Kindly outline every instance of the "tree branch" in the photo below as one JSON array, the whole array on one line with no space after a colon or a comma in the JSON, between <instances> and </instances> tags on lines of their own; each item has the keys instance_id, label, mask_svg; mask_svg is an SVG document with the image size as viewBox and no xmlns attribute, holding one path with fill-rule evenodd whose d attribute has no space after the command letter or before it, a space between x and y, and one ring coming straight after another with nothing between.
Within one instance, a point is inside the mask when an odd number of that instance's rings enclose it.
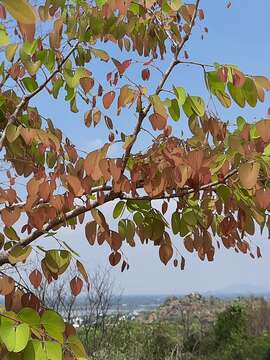
<instances>
[{"instance_id":1,"label":"tree branch","mask_svg":"<svg viewBox=\"0 0 270 360\"><path fill-rule=\"evenodd\" d=\"M157 95L160 93L164 85L169 77L175 66L179 63L178 58L179 55L184 46L189 39L193 28L195 24L195 20L197 16L200 0L197 0L195 6L193 16L191 20L189 32L185 35L179 45L176 49L173 60L166 71L163 75L160 82L157 87L155 93ZM124 173L125 169L133 147L137 139L139 133L141 129L142 124L144 120L148 114L153 104L149 103L147 107L139 113L139 117L135 128L132 134L133 138L126 150L124 157L123 165L122 169L122 173Z\"/></svg>"},{"instance_id":2,"label":"tree branch","mask_svg":"<svg viewBox=\"0 0 270 360\"><path fill-rule=\"evenodd\" d=\"M204 185L197 189L189 188L185 188L173 194L169 195L164 194L156 197L146 196L139 197L133 198L124 196L120 193L115 193L112 191L105 196L104 204L112 201L116 199L131 200L157 200L174 198L184 196L193 193L197 193L204 190L218 186L220 184L224 184L227 180L233 176L238 173L238 167L230 172L225 176L223 180L214 181ZM100 204L96 200L95 202L86 206L81 206L74 209L68 212L46 225L43 230L37 230L33 232L30 236L17 242L15 246L10 249L11 251L14 247L19 246L25 247L33 242L43 235L57 227L64 224L69 220L100 206ZM0 266L9 263L8 252L2 252L0 255Z\"/></svg>"},{"instance_id":3,"label":"tree branch","mask_svg":"<svg viewBox=\"0 0 270 360\"><path fill-rule=\"evenodd\" d=\"M78 41L71 49L69 52L59 64L56 69L52 73L46 80L44 83L39 86L36 90L29 94L23 97L13 113L9 118L7 124L4 129L1 135L0 140L0 151L2 150L6 136L7 129L9 125L15 123L19 114L27 103L35 96L42 91L58 72L60 72L63 66L76 49L79 43Z\"/></svg>"}]
</instances>

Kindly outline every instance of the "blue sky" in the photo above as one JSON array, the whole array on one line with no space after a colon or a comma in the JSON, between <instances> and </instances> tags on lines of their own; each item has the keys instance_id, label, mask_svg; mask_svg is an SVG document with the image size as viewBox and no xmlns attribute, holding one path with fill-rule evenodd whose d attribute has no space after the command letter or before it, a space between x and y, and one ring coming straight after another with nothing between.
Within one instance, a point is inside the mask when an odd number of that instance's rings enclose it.
<instances>
[{"instance_id":1,"label":"blue sky","mask_svg":"<svg viewBox=\"0 0 270 360\"><path fill-rule=\"evenodd\" d=\"M111 270L118 288L123 289L126 294L147 294L185 293L193 291L211 291L244 284L261 287L270 291L269 271L270 263L270 241L264 233L262 237L258 232L255 239L262 248L263 258L255 261L248 256L239 255L225 250L218 251L213 263L201 262L195 254L185 254L187 262L185 271L173 268L171 263L165 267L159 260L157 247L137 245L134 249L124 249L130 264L130 271L121 274L119 268ZM201 5L205 12L206 20L199 25L210 29L203 42L200 37L202 32L197 26L187 47L191 60L212 64L216 62L221 63L236 64L244 72L249 74L270 76L269 20L270 8L270 0L248 0L244 1L234 0L230 9L226 9L226 0L202 0ZM63 128L64 132L78 147L88 151L101 146L108 134L102 124L95 129L85 129L83 121L83 110L88 109L83 105L78 115L68 112L68 105L52 100L47 96L42 95L36 101L43 115L52 118L59 127ZM90 247L85 239L84 228L80 227L75 231L63 230L59 233L59 237L67 242L80 252L91 274L97 266L106 266L108 262L109 249L106 245ZM200 68L182 65L173 74L173 83L178 86L183 86L194 95L206 96L202 72ZM243 115L249 122L266 116L270 103L269 94L266 101L255 109L249 108L241 109L235 106L228 110L218 107L219 112L223 119L228 120L233 123L238 115ZM130 118L129 112L125 112L115 120L119 127L127 132L134 127L135 118ZM181 119L174 127L175 132L179 135L181 130L186 131L185 119ZM139 139L138 147L145 147L151 139L145 135ZM104 208L105 215L109 218L113 208L112 203ZM98 61L89 67L100 73L102 68ZM132 68L128 75L134 79L138 77L137 69ZM115 52L115 56L127 60L131 55ZM175 239L175 243L181 250L181 237ZM161 67L165 70L168 59L165 60ZM118 154L120 149L116 147L113 152ZM171 81L166 88L170 89ZM99 75L104 78L104 72ZM90 220L90 214L85 217ZM155 76L152 83L154 87ZM115 50L108 48L110 52Z\"/></svg>"}]
</instances>

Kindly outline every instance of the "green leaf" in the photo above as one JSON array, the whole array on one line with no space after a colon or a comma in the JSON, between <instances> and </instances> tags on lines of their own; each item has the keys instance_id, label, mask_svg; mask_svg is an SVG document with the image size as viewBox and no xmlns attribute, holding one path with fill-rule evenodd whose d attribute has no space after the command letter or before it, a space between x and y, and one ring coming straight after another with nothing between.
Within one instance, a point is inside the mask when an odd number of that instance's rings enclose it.
<instances>
[{"instance_id":1,"label":"green leaf","mask_svg":"<svg viewBox=\"0 0 270 360\"><path fill-rule=\"evenodd\" d=\"M15 334L15 339L16 337L15 343L15 347L13 351L15 352L19 352L23 350L26 347L30 337L30 328L28 324L26 324L22 323L16 327Z\"/></svg>"},{"instance_id":2,"label":"green leaf","mask_svg":"<svg viewBox=\"0 0 270 360\"><path fill-rule=\"evenodd\" d=\"M75 355L78 358L82 360L83 359L88 359L88 357L81 342L77 336L69 336L67 340L67 343L69 347Z\"/></svg>"},{"instance_id":3,"label":"green leaf","mask_svg":"<svg viewBox=\"0 0 270 360\"><path fill-rule=\"evenodd\" d=\"M176 211L172 214L171 221L171 225L173 232L174 235L178 234L180 230L180 214Z\"/></svg>"},{"instance_id":4,"label":"green leaf","mask_svg":"<svg viewBox=\"0 0 270 360\"><path fill-rule=\"evenodd\" d=\"M133 219L137 226L139 226L143 223L144 219L144 217L141 212L137 212L133 215Z\"/></svg>"},{"instance_id":5,"label":"green leaf","mask_svg":"<svg viewBox=\"0 0 270 360\"><path fill-rule=\"evenodd\" d=\"M246 124L246 122L244 118L240 116L238 117L237 118L237 126L240 131L242 131L244 127Z\"/></svg>"},{"instance_id":6,"label":"green leaf","mask_svg":"<svg viewBox=\"0 0 270 360\"><path fill-rule=\"evenodd\" d=\"M42 314L41 319L41 323L44 327L49 336L57 340L61 343L63 343L63 333L65 329L65 326L64 321L59 314L51 310L47 310Z\"/></svg>"},{"instance_id":7,"label":"green leaf","mask_svg":"<svg viewBox=\"0 0 270 360\"><path fill-rule=\"evenodd\" d=\"M174 100L171 100L171 104L168 109L171 116L174 121L178 121L180 118L180 111L179 107L178 102L176 99L172 99Z\"/></svg>"},{"instance_id":8,"label":"green leaf","mask_svg":"<svg viewBox=\"0 0 270 360\"><path fill-rule=\"evenodd\" d=\"M270 156L270 142L264 149L263 155Z\"/></svg>"},{"instance_id":9,"label":"green leaf","mask_svg":"<svg viewBox=\"0 0 270 360\"><path fill-rule=\"evenodd\" d=\"M215 95L218 92L224 93L225 91L226 83L219 80L218 76L216 71L211 71L213 72L208 72L206 76L206 83L209 90L209 91Z\"/></svg>"},{"instance_id":10,"label":"green leaf","mask_svg":"<svg viewBox=\"0 0 270 360\"><path fill-rule=\"evenodd\" d=\"M194 112L199 116L203 116L205 113L205 106L204 102L202 98L197 96L190 96L191 106Z\"/></svg>"},{"instance_id":11,"label":"green leaf","mask_svg":"<svg viewBox=\"0 0 270 360\"><path fill-rule=\"evenodd\" d=\"M4 344L9 352L11 352L14 350L15 346L15 339L16 341L15 334L15 321L12 320L8 318L2 317L1 316L0 334L0 338L1 340ZM9 316L8 312L6 315Z\"/></svg>"},{"instance_id":12,"label":"green leaf","mask_svg":"<svg viewBox=\"0 0 270 360\"><path fill-rule=\"evenodd\" d=\"M28 307L24 308L18 313L18 319L19 319L25 323L33 327L39 327L40 325L40 317L36 311L31 308L26 308Z\"/></svg>"},{"instance_id":13,"label":"green leaf","mask_svg":"<svg viewBox=\"0 0 270 360\"><path fill-rule=\"evenodd\" d=\"M36 15L34 10L32 6L25 0L1 0L6 9L11 15L11 16L19 22L25 24L34 24L36 21Z\"/></svg>"},{"instance_id":14,"label":"green leaf","mask_svg":"<svg viewBox=\"0 0 270 360\"><path fill-rule=\"evenodd\" d=\"M257 103L257 92L256 87L253 80L249 78L246 78L246 80L243 87L242 87L244 95L248 104L252 107L255 107Z\"/></svg>"},{"instance_id":15,"label":"green leaf","mask_svg":"<svg viewBox=\"0 0 270 360\"><path fill-rule=\"evenodd\" d=\"M97 57L101 60L107 62L109 61L110 57L106 51L100 49L92 48L91 47L91 52L93 53L95 57Z\"/></svg>"},{"instance_id":16,"label":"green leaf","mask_svg":"<svg viewBox=\"0 0 270 360\"><path fill-rule=\"evenodd\" d=\"M85 68L81 67L79 67L73 72L72 70L65 68L64 71L64 77L69 88L75 88L80 85L80 80L81 78L90 77L89 73Z\"/></svg>"},{"instance_id":17,"label":"green leaf","mask_svg":"<svg viewBox=\"0 0 270 360\"><path fill-rule=\"evenodd\" d=\"M10 263L13 265L19 262L22 262L26 260L31 253L32 249L33 248L29 245L27 246L18 245L14 246L8 254L8 258Z\"/></svg>"},{"instance_id":18,"label":"green leaf","mask_svg":"<svg viewBox=\"0 0 270 360\"><path fill-rule=\"evenodd\" d=\"M122 239L123 241L126 237L126 220L120 220L118 223L118 232L120 236Z\"/></svg>"},{"instance_id":19,"label":"green leaf","mask_svg":"<svg viewBox=\"0 0 270 360\"><path fill-rule=\"evenodd\" d=\"M18 241L20 240L16 232L13 227L5 227L4 229L4 233L6 236L7 237L11 240Z\"/></svg>"},{"instance_id":20,"label":"green leaf","mask_svg":"<svg viewBox=\"0 0 270 360\"><path fill-rule=\"evenodd\" d=\"M18 49L18 44L12 44L8 45L5 51L5 54L8 61L12 62L16 53L17 47Z\"/></svg>"},{"instance_id":21,"label":"green leaf","mask_svg":"<svg viewBox=\"0 0 270 360\"><path fill-rule=\"evenodd\" d=\"M37 60L39 61L33 62L32 60L28 59L26 60L24 60L23 63L26 69L31 76L34 76L38 71L41 65L41 61Z\"/></svg>"},{"instance_id":22,"label":"green leaf","mask_svg":"<svg viewBox=\"0 0 270 360\"><path fill-rule=\"evenodd\" d=\"M178 11L182 5L182 1L180 0L170 0L169 3L169 5L173 11Z\"/></svg>"},{"instance_id":23,"label":"green leaf","mask_svg":"<svg viewBox=\"0 0 270 360\"><path fill-rule=\"evenodd\" d=\"M231 100L230 96L226 93L225 92L217 91L215 95L216 95L216 96L220 102L225 108L229 108L231 105Z\"/></svg>"},{"instance_id":24,"label":"green leaf","mask_svg":"<svg viewBox=\"0 0 270 360\"><path fill-rule=\"evenodd\" d=\"M96 0L96 3L98 7L102 7L107 1L108 0Z\"/></svg>"},{"instance_id":25,"label":"green leaf","mask_svg":"<svg viewBox=\"0 0 270 360\"><path fill-rule=\"evenodd\" d=\"M148 200L128 200L126 204L127 205L127 209L132 212L133 211L140 211L138 210L145 211L149 211L151 208L151 202Z\"/></svg>"},{"instance_id":26,"label":"green leaf","mask_svg":"<svg viewBox=\"0 0 270 360\"><path fill-rule=\"evenodd\" d=\"M38 42L39 41L35 40L32 42L27 42L27 41L24 43L22 48L21 51L22 52L27 55L29 56L33 56L33 55L36 51L38 46Z\"/></svg>"},{"instance_id":27,"label":"green leaf","mask_svg":"<svg viewBox=\"0 0 270 360\"><path fill-rule=\"evenodd\" d=\"M6 137L9 143L11 143L15 141L18 137L20 134L21 126L18 126L18 127L13 124L9 124L7 128L6 135Z\"/></svg>"},{"instance_id":28,"label":"green leaf","mask_svg":"<svg viewBox=\"0 0 270 360\"><path fill-rule=\"evenodd\" d=\"M250 130L250 136L252 140L254 140L260 138L261 136L255 124L252 124Z\"/></svg>"},{"instance_id":29,"label":"green leaf","mask_svg":"<svg viewBox=\"0 0 270 360\"><path fill-rule=\"evenodd\" d=\"M135 224L130 220L126 220L126 239L129 244L132 245L134 244L135 228Z\"/></svg>"},{"instance_id":30,"label":"green leaf","mask_svg":"<svg viewBox=\"0 0 270 360\"><path fill-rule=\"evenodd\" d=\"M61 345L55 342L50 341L46 341L45 343L45 347L47 355L47 359L50 360L62 360L62 350Z\"/></svg>"},{"instance_id":31,"label":"green leaf","mask_svg":"<svg viewBox=\"0 0 270 360\"><path fill-rule=\"evenodd\" d=\"M185 89L182 87L177 87L173 86L173 89L178 101L178 103L180 107L184 104L187 97L187 93Z\"/></svg>"},{"instance_id":32,"label":"green leaf","mask_svg":"<svg viewBox=\"0 0 270 360\"><path fill-rule=\"evenodd\" d=\"M46 253L45 260L46 264L50 271L58 275L63 273L68 267L70 263L71 258L71 254L66 250L59 250L51 249L53 250L48 250Z\"/></svg>"},{"instance_id":33,"label":"green leaf","mask_svg":"<svg viewBox=\"0 0 270 360\"><path fill-rule=\"evenodd\" d=\"M227 186L223 184L222 184L218 186L216 190L217 194L218 194L219 198L221 198L223 202L226 202L229 198L231 196L231 192L228 186Z\"/></svg>"},{"instance_id":34,"label":"green leaf","mask_svg":"<svg viewBox=\"0 0 270 360\"><path fill-rule=\"evenodd\" d=\"M195 214L193 210L194 209L188 208L183 211L183 215L182 220L187 224L193 226L197 224L197 219Z\"/></svg>"},{"instance_id":35,"label":"green leaf","mask_svg":"<svg viewBox=\"0 0 270 360\"><path fill-rule=\"evenodd\" d=\"M26 360L48 360L45 350L43 347L43 343L41 341L37 340L32 340L28 342L28 344L23 353L23 359Z\"/></svg>"},{"instance_id":36,"label":"green leaf","mask_svg":"<svg viewBox=\"0 0 270 360\"><path fill-rule=\"evenodd\" d=\"M182 219L184 218L181 218L179 226L179 233L181 237L182 237L186 236L189 232L189 230L187 226L187 223Z\"/></svg>"},{"instance_id":37,"label":"green leaf","mask_svg":"<svg viewBox=\"0 0 270 360\"><path fill-rule=\"evenodd\" d=\"M9 44L10 40L9 41L9 36L5 27L3 26L5 25L0 24L0 46L5 46Z\"/></svg>"},{"instance_id":38,"label":"green leaf","mask_svg":"<svg viewBox=\"0 0 270 360\"><path fill-rule=\"evenodd\" d=\"M113 218L115 219L122 215L123 211L124 211L125 205L126 203L123 201L119 201L116 205L113 212Z\"/></svg>"},{"instance_id":39,"label":"green leaf","mask_svg":"<svg viewBox=\"0 0 270 360\"><path fill-rule=\"evenodd\" d=\"M35 91L38 87L38 85L35 79L28 77L22 79L23 84L27 91L31 93Z\"/></svg>"},{"instance_id":40,"label":"green leaf","mask_svg":"<svg viewBox=\"0 0 270 360\"><path fill-rule=\"evenodd\" d=\"M228 83L227 86L229 93L234 101L236 102L236 104L243 108L245 105L245 97L244 93L241 88L234 87L232 83Z\"/></svg>"}]
</instances>

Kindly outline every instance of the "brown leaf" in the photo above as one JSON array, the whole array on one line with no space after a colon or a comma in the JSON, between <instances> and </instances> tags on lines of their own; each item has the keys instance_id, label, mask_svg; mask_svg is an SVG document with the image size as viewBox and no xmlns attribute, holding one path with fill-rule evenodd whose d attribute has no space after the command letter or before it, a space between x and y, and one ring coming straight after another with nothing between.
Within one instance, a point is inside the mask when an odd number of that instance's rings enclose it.
<instances>
[{"instance_id":1,"label":"brown leaf","mask_svg":"<svg viewBox=\"0 0 270 360\"><path fill-rule=\"evenodd\" d=\"M99 109L95 108L92 111L93 123L95 128L97 126L101 119L101 113Z\"/></svg>"},{"instance_id":2,"label":"brown leaf","mask_svg":"<svg viewBox=\"0 0 270 360\"><path fill-rule=\"evenodd\" d=\"M88 241L90 245L94 245L96 237L97 228L97 224L96 221L90 221L92 222L88 222L85 227L85 234Z\"/></svg>"},{"instance_id":3,"label":"brown leaf","mask_svg":"<svg viewBox=\"0 0 270 360\"><path fill-rule=\"evenodd\" d=\"M92 110L87 111L84 115L84 118L85 126L89 128L91 126L92 120Z\"/></svg>"},{"instance_id":4,"label":"brown leaf","mask_svg":"<svg viewBox=\"0 0 270 360\"><path fill-rule=\"evenodd\" d=\"M256 250L257 256L257 258L261 258L262 257L260 248L258 245Z\"/></svg>"},{"instance_id":5,"label":"brown leaf","mask_svg":"<svg viewBox=\"0 0 270 360\"><path fill-rule=\"evenodd\" d=\"M17 222L17 221L20 217L21 213L21 210L20 209L15 207L14 209L10 209L4 208L1 212L1 216L3 223L4 221L5 226L10 227Z\"/></svg>"},{"instance_id":6,"label":"brown leaf","mask_svg":"<svg viewBox=\"0 0 270 360\"><path fill-rule=\"evenodd\" d=\"M84 192L84 190L82 186L81 182L78 177L71 175L66 175L62 177L69 185L72 191L75 196L82 196Z\"/></svg>"},{"instance_id":7,"label":"brown leaf","mask_svg":"<svg viewBox=\"0 0 270 360\"><path fill-rule=\"evenodd\" d=\"M112 266L115 266L120 262L121 258L121 254L118 252L112 252L109 257L109 261Z\"/></svg>"},{"instance_id":8,"label":"brown leaf","mask_svg":"<svg viewBox=\"0 0 270 360\"><path fill-rule=\"evenodd\" d=\"M269 142L270 140L270 120L264 119L259 121L256 124L256 128L258 131L260 135L264 142Z\"/></svg>"},{"instance_id":9,"label":"brown leaf","mask_svg":"<svg viewBox=\"0 0 270 360\"><path fill-rule=\"evenodd\" d=\"M40 286L42 279L42 275L40 271L36 269L32 271L29 276L29 279L34 288L36 289Z\"/></svg>"},{"instance_id":10,"label":"brown leaf","mask_svg":"<svg viewBox=\"0 0 270 360\"><path fill-rule=\"evenodd\" d=\"M21 33L24 40L24 41L33 42L35 38L35 33L36 29L35 24L27 24L19 23L18 21L19 28Z\"/></svg>"},{"instance_id":11,"label":"brown leaf","mask_svg":"<svg viewBox=\"0 0 270 360\"><path fill-rule=\"evenodd\" d=\"M150 71L147 67L146 69L143 69L141 75L143 80L145 81L149 80L150 76Z\"/></svg>"},{"instance_id":12,"label":"brown leaf","mask_svg":"<svg viewBox=\"0 0 270 360\"><path fill-rule=\"evenodd\" d=\"M106 157L109 146L109 144L105 144L102 149L91 152L88 154L84 162L84 168L87 174L87 175L91 176L94 181L98 181L102 175L103 175L99 165L99 162Z\"/></svg>"},{"instance_id":13,"label":"brown leaf","mask_svg":"<svg viewBox=\"0 0 270 360\"><path fill-rule=\"evenodd\" d=\"M166 118L157 113L153 113L155 114L150 115L149 119L154 130L159 129L157 130L162 130L166 127L167 123L167 122Z\"/></svg>"},{"instance_id":14,"label":"brown leaf","mask_svg":"<svg viewBox=\"0 0 270 360\"><path fill-rule=\"evenodd\" d=\"M85 94L89 93L89 92L94 86L94 79L93 79L89 77L85 77L80 79L80 84Z\"/></svg>"},{"instance_id":15,"label":"brown leaf","mask_svg":"<svg viewBox=\"0 0 270 360\"><path fill-rule=\"evenodd\" d=\"M122 63L117 60L113 58L112 59L112 60L118 71L120 76L122 76L127 69L130 65L132 61L130 60L126 60Z\"/></svg>"},{"instance_id":16,"label":"brown leaf","mask_svg":"<svg viewBox=\"0 0 270 360\"><path fill-rule=\"evenodd\" d=\"M163 216L167 211L168 207L168 202L164 201L162 205L162 212Z\"/></svg>"},{"instance_id":17,"label":"brown leaf","mask_svg":"<svg viewBox=\"0 0 270 360\"><path fill-rule=\"evenodd\" d=\"M110 107L112 104L115 98L115 92L113 91L111 91L107 93L103 96L103 104L105 108L106 109L110 108Z\"/></svg>"},{"instance_id":18,"label":"brown leaf","mask_svg":"<svg viewBox=\"0 0 270 360\"><path fill-rule=\"evenodd\" d=\"M268 207L270 204L270 189L268 188L264 189L263 187L262 189L258 189L256 192L256 200L259 206L264 209L268 208Z\"/></svg>"},{"instance_id":19,"label":"brown leaf","mask_svg":"<svg viewBox=\"0 0 270 360\"><path fill-rule=\"evenodd\" d=\"M185 259L182 255L181 258L181 266L180 264L181 270L184 270L185 266Z\"/></svg>"},{"instance_id":20,"label":"brown leaf","mask_svg":"<svg viewBox=\"0 0 270 360\"><path fill-rule=\"evenodd\" d=\"M161 245L159 249L159 256L161 261L166 265L171 258L172 258L173 254L173 249L171 245L169 244L164 244L166 245Z\"/></svg>"},{"instance_id":21,"label":"brown leaf","mask_svg":"<svg viewBox=\"0 0 270 360\"><path fill-rule=\"evenodd\" d=\"M83 282L80 278L76 276L77 277L75 277L70 281L70 285L71 291L74 296L78 296L79 295L81 291L83 286Z\"/></svg>"},{"instance_id":22,"label":"brown leaf","mask_svg":"<svg viewBox=\"0 0 270 360\"><path fill-rule=\"evenodd\" d=\"M268 78L264 76L254 76L253 78L259 85L265 89L265 90L270 91L270 82Z\"/></svg>"},{"instance_id":23,"label":"brown leaf","mask_svg":"<svg viewBox=\"0 0 270 360\"><path fill-rule=\"evenodd\" d=\"M194 249L193 242L193 238L192 240L191 236L186 236L188 237L185 237L184 241L184 245L187 250L192 253Z\"/></svg>"},{"instance_id":24,"label":"brown leaf","mask_svg":"<svg viewBox=\"0 0 270 360\"><path fill-rule=\"evenodd\" d=\"M0 278L0 294L4 296L8 295L9 294L14 290L15 286L15 282L11 277L7 276L4 276Z\"/></svg>"},{"instance_id":25,"label":"brown leaf","mask_svg":"<svg viewBox=\"0 0 270 360\"><path fill-rule=\"evenodd\" d=\"M125 272L124 271L127 265L126 261L124 260L121 267L121 272Z\"/></svg>"},{"instance_id":26,"label":"brown leaf","mask_svg":"<svg viewBox=\"0 0 270 360\"><path fill-rule=\"evenodd\" d=\"M240 182L243 187L247 189L251 189L252 188L256 185L259 173L260 168L260 164L258 163L244 163L246 164L241 164L239 168L239 174Z\"/></svg>"},{"instance_id":27,"label":"brown leaf","mask_svg":"<svg viewBox=\"0 0 270 360\"><path fill-rule=\"evenodd\" d=\"M89 280L88 274L83 264L78 260L77 259L76 264L77 268L79 272L80 272L83 277L85 281L86 282L87 282L88 284Z\"/></svg>"}]
</instances>

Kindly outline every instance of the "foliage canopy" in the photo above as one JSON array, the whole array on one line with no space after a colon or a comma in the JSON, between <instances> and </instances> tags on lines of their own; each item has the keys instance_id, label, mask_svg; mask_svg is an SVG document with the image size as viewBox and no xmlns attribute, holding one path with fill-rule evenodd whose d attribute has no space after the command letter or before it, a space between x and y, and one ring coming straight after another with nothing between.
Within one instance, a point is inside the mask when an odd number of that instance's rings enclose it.
<instances>
[{"instance_id":1,"label":"foliage canopy","mask_svg":"<svg viewBox=\"0 0 270 360\"><path fill-rule=\"evenodd\" d=\"M75 252L63 241L58 248L49 249L35 243L39 238L56 237L58 230L63 227L74 229L80 224L84 224L86 238L90 245L107 243L110 247L109 262L114 266L120 264L122 272L130 267L121 248L124 243L134 248L136 237L143 244L151 243L159 248L159 258L165 265L173 259L174 266L185 267L185 259L173 243L171 233L182 237L185 248L190 252L196 252L201 260L213 261L217 247L223 246L234 251L260 257L260 248L252 245L249 239L258 228L262 231L269 227L270 185L270 121L267 117L251 125L240 116L233 131L206 104L205 100L177 84L166 90L167 82L183 64L198 66L202 69L210 101L218 101L227 109L235 102L239 107L254 106L265 99L265 92L270 90L270 81L265 77L246 74L236 66L227 64L206 65L190 61L185 47L197 23L204 20L204 13L199 0L187 4L179 0L109 0L85 1L47 0L35 7L25 0L0 0L0 45L2 49L0 72L0 149L3 155L0 194L2 228L0 262L1 269L0 290L6 301L5 311L1 312L0 336L3 355L18 359L61 359L63 350L65 359L85 359L86 354L73 329L56 313L44 308L41 301L15 277L9 276L5 266L25 263L33 250L41 255L40 269L35 269L28 275L32 286L38 288L44 275L49 282L54 281L66 271L72 261L76 261L77 273L70 284L72 294L77 297L85 283L90 286L88 274ZM84 103L88 106L83 118L88 131L104 123L108 130L108 138L100 149L83 154L53 121L43 117L34 99L41 93L68 103L71 111L76 114ZM116 200L112 214L119 226L112 228L102 212L102 205ZM128 119L135 117L133 132L125 133L116 118L123 115ZM186 121L191 134L186 137L175 137L174 130L179 120ZM146 150L138 147L138 138L146 136L146 131L154 139ZM122 143L123 153L117 157L110 156L110 148L117 143ZM133 68L140 74L135 83L128 75ZM98 59L104 68L104 72L96 71L94 65ZM115 49L121 50L125 60L114 58ZM84 215L91 212L92 220L84 223ZM171 61L165 71L161 70L168 57Z\"/></svg>"}]
</instances>

